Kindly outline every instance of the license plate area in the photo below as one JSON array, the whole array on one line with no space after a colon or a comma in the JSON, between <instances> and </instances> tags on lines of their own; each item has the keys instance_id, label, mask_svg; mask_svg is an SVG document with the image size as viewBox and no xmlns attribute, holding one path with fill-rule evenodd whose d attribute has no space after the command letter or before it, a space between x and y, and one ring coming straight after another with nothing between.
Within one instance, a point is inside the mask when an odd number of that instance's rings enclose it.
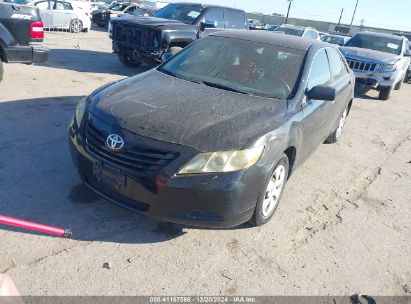
<instances>
[{"instance_id":1,"label":"license plate area","mask_svg":"<svg viewBox=\"0 0 411 304\"><path fill-rule=\"evenodd\" d=\"M112 168L107 166L100 162L94 162L93 165L93 175L96 179L99 182L109 186L117 190L121 190L126 187L127 178L126 175L122 174L120 170L116 168Z\"/></svg>"}]
</instances>

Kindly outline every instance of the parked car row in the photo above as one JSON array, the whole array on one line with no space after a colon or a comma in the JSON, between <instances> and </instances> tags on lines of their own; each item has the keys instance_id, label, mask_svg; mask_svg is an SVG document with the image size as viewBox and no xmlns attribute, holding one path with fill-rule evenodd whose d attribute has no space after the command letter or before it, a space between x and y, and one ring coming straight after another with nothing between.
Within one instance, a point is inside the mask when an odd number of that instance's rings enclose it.
<instances>
[{"instance_id":1,"label":"parked car row","mask_svg":"<svg viewBox=\"0 0 411 304\"><path fill-rule=\"evenodd\" d=\"M155 10L142 6L138 4L130 4L129 2L125 3L114 2L106 8L99 9L92 12L92 22L101 27L107 27L111 19L117 17L124 16L124 14L128 14L132 16L148 16L154 13Z\"/></svg>"},{"instance_id":2,"label":"parked car row","mask_svg":"<svg viewBox=\"0 0 411 304\"><path fill-rule=\"evenodd\" d=\"M380 99L388 99L392 89L399 89L409 75L410 56L409 43L405 37L365 32L354 36L341 47L334 40L320 39L320 33L313 28L283 25L272 31L249 31L245 12L234 8L190 3L171 3L151 16L141 17L127 15L110 19L109 29L113 50L123 64L134 67L146 62L158 66L144 73L103 86L79 102L68 128L69 142L72 159L83 182L94 191L114 203L163 221L206 227L233 227L249 221L252 225L263 225L271 219L282 197L286 183L294 171L309 158L322 143L335 143L340 139L354 99L355 87L380 90ZM37 4L48 0L37 0L35 5L18 10L31 16L24 25L30 29L30 37L25 43L27 50L27 63L38 61L38 56L46 57L47 51L30 45L43 39L43 25ZM0 51L6 61L13 57L14 44ZM6 6L8 13L4 18L0 11L0 20L11 18L15 6ZM53 10L58 3L71 3L60 0L54 0Z\"/></svg>"}]
</instances>

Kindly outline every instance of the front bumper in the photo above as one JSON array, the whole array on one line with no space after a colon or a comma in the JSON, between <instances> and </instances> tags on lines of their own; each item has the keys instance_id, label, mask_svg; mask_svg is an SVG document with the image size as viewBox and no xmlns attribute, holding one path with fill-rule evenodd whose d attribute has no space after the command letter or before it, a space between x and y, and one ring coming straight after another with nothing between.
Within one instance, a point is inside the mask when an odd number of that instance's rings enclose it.
<instances>
[{"instance_id":1,"label":"front bumper","mask_svg":"<svg viewBox=\"0 0 411 304\"><path fill-rule=\"evenodd\" d=\"M401 75L400 71L388 72L382 72L374 71L372 72L354 71L356 79L356 89L377 89L380 87L392 87L396 84L401 80Z\"/></svg>"},{"instance_id":2,"label":"front bumper","mask_svg":"<svg viewBox=\"0 0 411 304\"><path fill-rule=\"evenodd\" d=\"M152 65L158 65L162 60L162 54L165 52L161 50L146 50L143 48L135 48L137 47L126 43L120 43L114 40L112 40L112 49L114 53L120 53L120 51L124 51L128 53L130 57L137 59L138 59L142 62ZM112 33L109 32L109 37L112 38Z\"/></svg>"},{"instance_id":3,"label":"front bumper","mask_svg":"<svg viewBox=\"0 0 411 304\"><path fill-rule=\"evenodd\" d=\"M174 161L157 172L149 173L136 173L114 165L95 156L86 148L82 130L76 130L76 124L73 120L69 127L69 143L73 161L81 178L87 186L110 201L137 212L159 220L199 227L222 228L235 227L249 220L253 214L259 193L270 171L270 166L260 166L256 165L246 170L229 173L180 176L175 174L180 167L199 152L189 147L156 141L156 144L162 144L167 149L173 148L180 149L180 156ZM126 176L126 180L122 181L120 187L110 185L98 178L95 173L95 163L101 164ZM144 145L151 144L155 140L139 137L138 143Z\"/></svg>"}]
</instances>

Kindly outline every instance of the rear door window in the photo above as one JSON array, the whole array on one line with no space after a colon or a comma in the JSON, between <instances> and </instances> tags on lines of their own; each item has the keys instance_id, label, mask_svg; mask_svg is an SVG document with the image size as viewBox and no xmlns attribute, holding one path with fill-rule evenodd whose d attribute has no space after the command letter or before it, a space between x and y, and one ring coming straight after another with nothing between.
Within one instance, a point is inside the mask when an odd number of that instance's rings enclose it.
<instances>
[{"instance_id":1,"label":"rear door window","mask_svg":"<svg viewBox=\"0 0 411 304\"><path fill-rule=\"evenodd\" d=\"M225 28L230 29L244 29L246 26L247 21L246 20L245 15L241 12L233 10L227 9L225 9L224 12Z\"/></svg>"},{"instance_id":2,"label":"rear door window","mask_svg":"<svg viewBox=\"0 0 411 304\"><path fill-rule=\"evenodd\" d=\"M347 71L340 55L336 50L329 48L327 51L329 58L332 74L334 81L337 81L343 78L347 73Z\"/></svg>"},{"instance_id":3,"label":"rear door window","mask_svg":"<svg viewBox=\"0 0 411 304\"><path fill-rule=\"evenodd\" d=\"M66 2L62 2L58 1L60 2L56 2L54 9L57 10L72 10L72 7L70 3Z\"/></svg>"},{"instance_id":4,"label":"rear door window","mask_svg":"<svg viewBox=\"0 0 411 304\"><path fill-rule=\"evenodd\" d=\"M309 90L316 86L329 84L331 81L331 76L329 64L327 54L324 48L316 52L316 54L313 59L309 76L308 80L307 89Z\"/></svg>"},{"instance_id":5,"label":"rear door window","mask_svg":"<svg viewBox=\"0 0 411 304\"><path fill-rule=\"evenodd\" d=\"M224 16L223 9L217 8L208 8L204 15L204 21L212 21L216 22L217 26L217 28L224 28Z\"/></svg>"}]
</instances>

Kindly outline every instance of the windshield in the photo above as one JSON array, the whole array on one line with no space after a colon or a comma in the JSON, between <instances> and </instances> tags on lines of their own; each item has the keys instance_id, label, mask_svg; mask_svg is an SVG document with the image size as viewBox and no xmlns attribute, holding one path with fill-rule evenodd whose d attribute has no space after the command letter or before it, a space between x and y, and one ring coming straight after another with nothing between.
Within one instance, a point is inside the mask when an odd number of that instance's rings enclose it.
<instances>
[{"instance_id":1,"label":"windshield","mask_svg":"<svg viewBox=\"0 0 411 304\"><path fill-rule=\"evenodd\" d=\"M173 57L158 69L167 74L190 81L196 82L226 90L246 94L283 99L289 98L296 84L304 55L303 51L276 46L268 44L221 37L209 37L202 39Z\"/></svg>"},{"instance_id":2,"label":"windshield","mask_svg":"<svg viewBox=\"0 0 411 304\"><path fill-rule=\"evenodd\" d=\"M321 39L321 41L326 42L333 44L343 44L344 42L344 37L334 36L329 35L325 35L319 39Z\"/></svg>"},{"instance_id":3,"label":"windshield","mask_svg":"<svg viewBox=\"0 0 411 304\"><path fill-rule=\"evenodd\" d=\"M362 48L380 51L397 55L401 54L402 43L401 39L386 37L381 37L373 35L366 35L362 34L360 35L356 35L347 42L345 46Z\"/></svg>"},{"instance_id":4,"label":"windshield","mask_svg":"<svg viewBox=\"0 0 411 304\"><path fill-rule=\"evenodd\" d=\"M127 5L119 3L112 3L109 7L110 10L115 11L123 11L127 6Z\"/></svg>"},{"instance_id":5,"label":"windshield","mask_svg":"<svg viewBox=\"0 0 411 304\"><path fill-rule=\"evenodd\" d=\"M279 27L273 31L278 32L282 32L288 35L301 36L303 35L303 30L299 29L292 28L286 27Z\"/></svg>"},{"instance_id":6,"label":"windshield","mask_svg":"<svg viewBox=\"0 0 411 304\"><path fill-rule=\"evenodd\" d=\"M132 14L130 15L139 16L146 16L150 15L150 12L146 9L141 8L137 8L129 14Z\"/></svg>"},{"instance_id":7,"label":"windshield","mask_svg":"<svg viewBox=\"0 0 411 304\"><path fill-rule=\"evenodd\" d=\"M204 9L202 5L195 5L175 4L170 4L165 7L152 15L155 17L176 20L189 24L193 24Z\"/></svg>"}]
</instances>

